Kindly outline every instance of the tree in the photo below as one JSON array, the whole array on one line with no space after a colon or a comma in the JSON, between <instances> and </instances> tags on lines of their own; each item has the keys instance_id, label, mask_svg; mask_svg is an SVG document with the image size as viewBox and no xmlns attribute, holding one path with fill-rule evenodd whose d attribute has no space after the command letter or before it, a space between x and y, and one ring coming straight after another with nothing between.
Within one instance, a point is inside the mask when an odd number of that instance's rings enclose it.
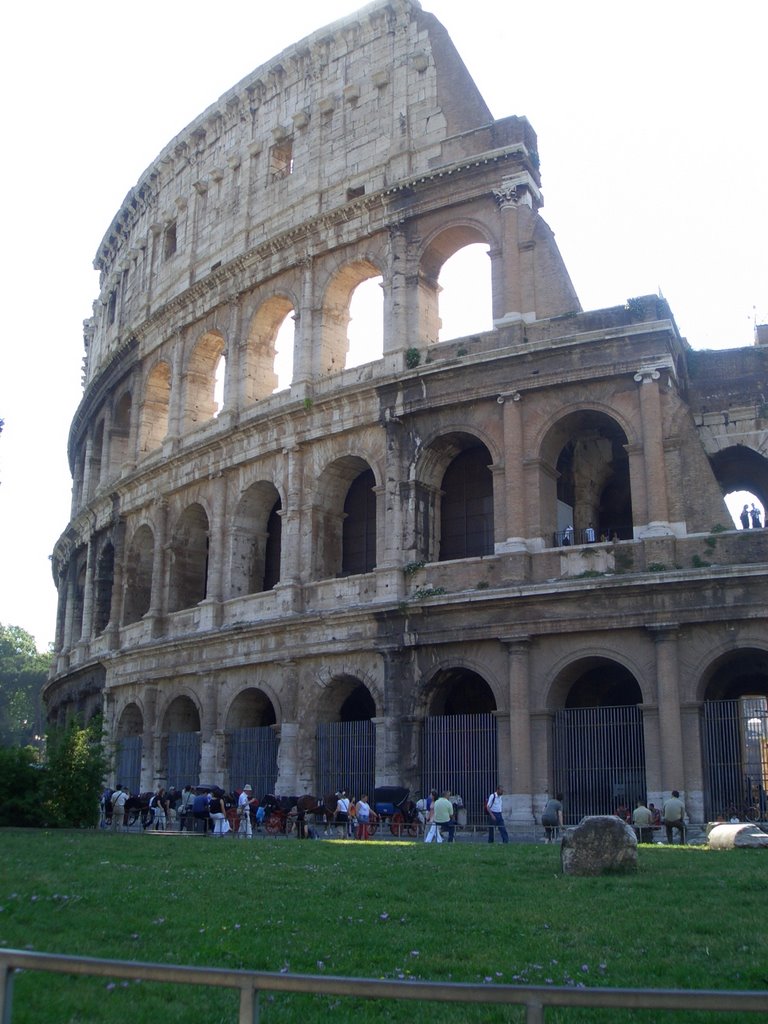
<instances>
[{"instance_id":1,"label":"tree","mask_svg":"<svg viewBox=\"0 0 768 1024\"><path fill-rule=\"evenodd\" d=\"M42 802L45 773L39 762L39 750L28 747L0 747L0 778L2 778L2 789L0 793L0 827L38 827L46 824L46 815Z\"/></svg>"},{"instance_id":2,"label":"tree","mask_svg":"<svg viewBox=\"0 0 768 1024\"><path fill-rule=\"evenodd\" d=\"M37 742L42 730L41 692L47 678L52 656L50 652L44 654L37 651L34 637L19 626L5 626L0 623L0 744L21 746Z\"/></svg>"},{"instance_id":3,"label":"tree","mask_svg":"<svg viewBox=\"0 0 768 1024\"><path fill-rule=\"evenodd\" d=\"M76 827L93 827L99 822L99 799L108 767L108 761L102 743L102 721L98 716L85 727L74 719L62 728L51 729L47 737L43 803L47 824L53 826Z\"/></svg>"}]
</instances>

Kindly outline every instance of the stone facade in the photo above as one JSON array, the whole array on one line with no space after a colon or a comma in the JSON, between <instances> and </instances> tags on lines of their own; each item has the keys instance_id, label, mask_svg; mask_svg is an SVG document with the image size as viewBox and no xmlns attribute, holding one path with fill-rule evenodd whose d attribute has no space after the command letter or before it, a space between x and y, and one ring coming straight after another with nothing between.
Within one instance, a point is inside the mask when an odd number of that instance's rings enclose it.
<instances>
[{"instance_id":1,"label":"stone facade","mask_svg":"<svg viewBox=\"0 0 768 1024\"><path fill-rule=\"evenodd\" d=\"M235 742L275 737L274 790L295 794L331 784L320 739L335 722L350 729L329 740L340 785L353 778L357 726L368 728L368 778L377 783L488 793L500 781L512 821L529 824L553 789L565 786L565 812L611 813L613 800L680 789L695 820L721 799L705 706L768 695L768 630L765 617L768 532L732 530L723 495L742 487L768 502L768 350L694 352L679 334L666 302L650 295L607 310L582 311L550 230L543 219L536 135L525 118L493 119L441 24L412 0L383 0L304 39L243 80L170 142L125 199L97 251L102 290L85 327L84 393L68 441L74 483L71 520L54 549L54 576L60 594L55 667L45 693L50 721L102 711L114 749L137 751L136 786L206 781L241 786ZM489 246L493 330L440 342L439 270L453 253L476 241ZM347 368L349 303L358 284L380 277L383 298L380 358ZM630 709L638 724L615 724L618 754L585 766L585 750L616 709ZM291 386L276 392L276 337L287 315L295 321ZM465 734L478 719L490 765L449 726L455 718ZM190 738L193 762L179 760L179 736ZM221 408L217 408L215 378L226 367ZM574 727L568 714L594 711Z\"/></svg>"}]
</instances>

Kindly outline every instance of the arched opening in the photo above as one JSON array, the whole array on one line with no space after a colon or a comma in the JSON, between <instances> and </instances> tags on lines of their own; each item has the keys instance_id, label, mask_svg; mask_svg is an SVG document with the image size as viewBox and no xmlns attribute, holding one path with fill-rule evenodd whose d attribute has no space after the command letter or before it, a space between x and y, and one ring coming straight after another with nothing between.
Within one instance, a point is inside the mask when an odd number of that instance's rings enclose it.
<instances>
[{"instance_id":1,"label":"arched opening","mask_svg":"<svg viewBox=\"0 0 768 1024\"><path fill-rule=\"evenodd\" d=\"M184 376L183 393L183 431L187 432L207 422L216 415L217 407L214 395L217 370L224 354L225 345L223 336L218 331L209 331L202 336L195 346L189 359Z\"/></svg>"},{"instance_id":2,"label":"arched opening","mask_svg":"<svg viewBox=\"0 0 768 1024\"><path fill-rule=\"evenodd\" d=\"M274 792L278 769L277 761L279 741L275 725L277 720L274 707L268 696L261 689L250 687L238 694L229 709L225 728L229 789L233 792L248 783L252 786L254 797Z\"/></svg>"},{"instance_id":3,"label":"arched opening","mask_svg":"<svg viewBox=\"0 0 768 1024\"><path fill-rule=\"evenodd\" d=\"M114 576L114 548L111 542L107 542L103 547L97 560L94 599L94 631L97 636L106 629L110 619L112 595Z\"/></svg>"},{"instance_id":4,"label":"arched opening","mask_svg":"<svg viewBox=\"0 0 768 1024\"><path fill-rule=\"evenodd\" d=\"M703 680L705 686L702 733L705 774L705 812L709 820L736 818L740 820L764 820L768 818L768 652L751 648L728 653L714 663Z\"/></svg>"},{"instance_id":5,"label":"arched opening","mask_svg":"<svg viewBox=\"0 0 768 1024\"><path fill-rule=\"evenodd\" d=\"M188 784L195 786L199 781L200 757L200 719L198 710L194 702L188 696L180 695L173 699L163 717L161 744L161 777L164 773L166 787L181 789Z\"/></svg>"},{"instance_id":6,"label":"arched opening","mask_svg":"<svg viewBox=\"0 0 768 1024\"><path fill-rule=\"evenodd\" d=\"M132 396L130 392L125 392L118 401L115 407L110 437L109 456L109 476L111 480L120 474L123 465L128 461L129 455L128 449L130 433L132 406Z\"/></svg>"},{"instance_id":7,"label":"arched opening","mask_svg":"<svg viewBox=\"0 0 768 1024\"><path fill-rule=\"evenodd\" d=\"M171 386L171 371L168 362L159 362L151 371L147 380L141 416L140 451L146 453L159 448L167 434Z\"/></svg>"},{"instance_id":8,"label":"arched opening","mask_svg":"<svg viewBox=\"0 0 768 1024\"><path fill-rule=\"evenodd\" d=\"M320 343L315 354L315 373L322 376L340 371L348 366L350 309L353 294L360 284L371 279L380 279L380 270L368 260L361 260L346 265L338 271L331 280L324 296L320 336ZM367 318L369 339L372 344L373 326ZM379 307L383 317L383 301ZM365 303L365 291L360 299ZM379 306L378 300L371 305ZM375 336L380 337L378 328Z\"/></svg>"},{"instance_id":9,"label":"arched opening","mask_svg":"<svg viewBox=\"0 0 768 1024\"><path fill-rule=\"evenodd\" d=\"M754 450L744 445L734 445L718 452L710 457L710 463L736 528L741 529L761 528L766 526L765 512L768 501L768 459ZM752 513L753 506L759 514L756 518ZM741 518L746 505L746 521Z\"/></svg>"},{"instance_id":10,"label":"arched opening","mask_svg":"<svg viewBox=\"0 0 768 1024\"><path fill-rule=\"evenodd\" d=\"M293 372L296 315L292 301L287 296L278 295L270 298L261 305L251 320L246 348L245 371L245 402L250 405L276 392L291 387Z\"/></svg>"},{"instance_id":11,"label":"arched opening","mask_svg":"<svg viewBox=\"0 0 768 1024\"><path fill-rule=\"evenodd\" d=\"M240 499L233 519L232 530L232 554L230 580L230 597L271 590L280 580L281 542L281 501L278 491L270 481L260 481L250 486Z\"/></svg>"},{"instance_id":12,"label":"arched opening","mask_svg":"<svg viewBox=\"0 0 768 1024\"><path fill-rule=\"evenodd\" d=\"M348 575L371 572L376 567L376 508L375 479L372 471L368 469L357 476L350 485L344 504L344 516L342 532L342 575Z\"/></svg>"},{"instance_id":13,"label":"arched opening","mask_svg":"<svg viewBox=\"0 0 768 1024\"><path fill-rule=\"evenodd\" d=\"M89 491L88 497L92 496L98 491L101 479L102 465L102 456L104 441L104 422L100 420L94 432L91 448L89 472L90 470Z\"/></svg>"},{"instance_id":14,"label":"arched opening","mask_svg":"<svg viewBox=\"0 0 768 1024\"><path fill-rule=\"evenodd\" d=\"M441 487L441 522L439 560L443 561L494 554L493 480L490 468L492 460L487 448L481 443L464 450L452 460L443 476Z\"/></svg>"},{"instance_id":15,"label":"arched opening","mask_svg":"<svg viewBox=\"0 0 768 1024\"><path fill-rule=\"evenodd\" d=\"M580 660L567 668L557 681L557 690L564 695L563 708L554 714L552 743L554 791L564 793L564 813L569 821L578 821L583 815L624 813L624 808L631 810L636 800L646 793L644 736L641 708L642 692L632 673L624 666L607 658L594 657Z\"/></svg>"},{"instance_id":16,"label":"arched opening","mask_svg":"<svg viewBox=\"0 0 768 1024\"><path fill-rule=\"evenodd\" d=\"M357 546L356 560L365 552L370 553L373 542L370 535L372 518L375 532L375 504L371 500L373 482L364 474L371 472L369 465L361 457L349 455L335 461L325 469L318 482L318 493L313 509L314 530L313 535L316 539L312 552L312 579L325 579L335 577L352 570L345 568L345 515L351 515L352 522L348 528L350 541L354 533ZM357 501L347 509L346 504L353 484L362 477L351 496ZM352 565L352 548L350 548L350 560L348 564ZM355 561L354 565L362 565L360 561Z\"/></svg>"},{"instance_id":17,"label":"arched opening","mask_svg":"<svg viewBox=\"0 0 768 1024\"><path fill-rule=\"evenodd\" d=\"M123 784L131 794L138 794L141 787L141 768L142 750L143 716L135 702L127 705L120 716L115 732L115 781Z\"/></svg>"},{"instance_id":18,"label":"arched opening","mask_svg":"<svg viewBox=\"0 0 768 1024\"><path fill-rule=\"evenodd\" d=\"M541 474L542 498L541 503L544 535L556 546L566 543L587 543L593 535L596 540L633 539L633 522L627 436L619 425L607 415L589 409L570 414L552 428L542 448L542 460L554 468L556 485L548 473Z\"/></svg>"},{"instance_id":19,"label":"arched opening","mask_svg":"<svg viewBox=\"0 0 768 1024\"><path fill-rule=\"evenodd\" d=\"M154 537L151 528L144 523L136 532L130 543L126 564L126 583L123 612L123 626L139 621L150 610L151 600L152 574L154 555Z\"/></svg>"},{"instance_id":20,"label":"arched opening","mask_svg":"<svg viewBox=\"0 0 768 1024\"><path fill-rule=\"evenodd\" d=\"M353 291L349 305L348 346L345 368L350 368L368 363L383 358L383 279L380 275L361 282Z\"/></svg>"},{"instance_id":21,"label":"arched opening","mask_svg":"<svg viewBox=\"0 0 768 1024\"><path fill-rule=\"evenodd\" d=\"M214 409L213 416L217 418L224 407L225 386L226 370L226 358L222 353L217 362L214 377Z\"/></svg>"},{"instance_id":22,"label":"arched opening","mask_svg":"<svg viewBox=\"0 0 768 1024\"><path fill-rule=\"evenodd\" d=\"M454 225L443 230L430 242L421 259L418 286L418 304L419 308L418 335L427 344L488 330L492 327L491 266L488 256L488 241L476 227L468 225Z\"/></svg>"},{"instance_id":23,"label":"arched opening","mask_svg":"<svg viewBox=\"0 0 768 1024\"><path fill-rule=\"evenodd\" d=\"M497 707L493 692L485 679L474 671L461 667L441 670L432 681L430 689L429 711L423 722L421 749L421 787L424 795L434 788L439 792L447 791L458 797L466 810L467 823L474 826L486 824L484 807L486 798L498 782L496 711Z\"/></svg>"},{"instance_id":24,"label":"arched opening","mask_svg":"<svg viewBox=\"0 0 768 1024\"><path fill-rule=\"evenodd\" d=\"M74 579L74 584L72 618L72 643L76 643L81 639L83 623L84 603L87 575L87 565L85 553L79 553L73 567Z\"/></svg>"},{"instance_id":25,"label":"arched opening","mask_svg":"<svg viewBox=\"0 0 768 1024\"><path fill-rule=\"evenodd\" d=\"M372 720L376 713L375 701L367 687L355 676L343 675L333 679L325 694L322 706L318 711L318 721L316 737L316 773L319 791L323 794L345 791L351 798L365 792L372 795L375 783L375 757L376 747L375 726Z\"/></svg>"},{"instance_id":26,"label":"arched opening","mask_svg":"<svg viewBox=\"0 0 768 1024\"><path fill-rule=\"evenodd\" d=\"M489 256L489 247L486 243L475 242L461 248L448 258L441 268L438 279L439 296L440 342L493 330L491 263Z\"/></svg>"},{"instance_id":27,"label":"arched opening","mask_svg":"<svg viewBox=\"0 0 768 1024\"><path fill-rule=\"evenodd\" d=\"M207 514L201 505L196 503L189 506L178 519L172 538L169 596L169 611L173 612L192 607L205 599L207 590L208 557L209 545L209 524Z\"/></svg>"}]
</instances>

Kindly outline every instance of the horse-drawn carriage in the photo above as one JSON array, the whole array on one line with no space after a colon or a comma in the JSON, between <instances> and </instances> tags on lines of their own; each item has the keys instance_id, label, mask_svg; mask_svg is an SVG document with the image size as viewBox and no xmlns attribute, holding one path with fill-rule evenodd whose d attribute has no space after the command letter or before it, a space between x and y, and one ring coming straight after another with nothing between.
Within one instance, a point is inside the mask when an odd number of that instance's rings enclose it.
<instances>
[{"instance_id":1,"label":"horse-drawn carriage","mask_svg":"<svg viewBox=\"0 0 768 1024\"><path fill-rule=\"evenodd\" d=\"M419 832L420 821L416 805L410 798L410 791L406 787L396 786L385 786L374 789L373 809L379 821L374 820L369 827L369 834L374 835L379 823L383 825L389 824L390 832L399 839L404 836L415 838Z\"/></svg>"}]
</instances>

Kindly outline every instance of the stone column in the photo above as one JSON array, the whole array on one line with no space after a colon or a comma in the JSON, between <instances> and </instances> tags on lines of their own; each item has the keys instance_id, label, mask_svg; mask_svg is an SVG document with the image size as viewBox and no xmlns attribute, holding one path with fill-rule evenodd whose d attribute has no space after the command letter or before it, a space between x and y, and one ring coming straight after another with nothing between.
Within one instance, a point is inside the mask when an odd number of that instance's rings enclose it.
<instances>
[{"instance_id":1,"label":"stone column","mask_svg":"<svg viewBox=\"0 0 768 1024\"><path fill-rule=\"evenodd\" d=\"M533 823L530 697L530 636L501 638L507 649L509 701L510 770L507 783L509 789L508 804L511 808L511 816L518 823Z\"/></svg>"},{"instance_id":2,"label":"stone column","mask_svg":"<svg viewBox=\"0 0 768 1024\"><path fill-rule=\"evenodd\" d=\"M109 636L109 644L111 650L119 649L119 632L122 619L125 546L126 523L124 518L120 517L115 525L113 532L114 562L109 621L106 631Z\"/></svg>"},{"instance_id":3,"label":"stone column","mask_svg":"<svg viewBox=\"0 0 768 1024\"><path fill-rule=\"evenodd\" d=\"M78 640L86 642L92 638L93 622L94 574L94 545L92 536L88 541L86 548L86 566L83 599L83 609L80 636Z\"/></svg>"},{"instance_id":4,"label":"stone column","mask_svg":"<svg viewBox=\"0 0 768 1024\"><path fill-rule=\"evenodd\" d=\"M154 685L145 685L142 692L143 704L143 726L142 749L141 788L145 792L154 789L155 783L160 771L159 758L159 743L155 740L160 738L161 723L157 721L158 686Z\"/></svg>"},{"instance_id":5,"label":"stone column","mask_svg":"<svg viewBox=\"0 0 768 1024\"><path fill-rule=\"evenodd\" d=\"M646 522L643 530L643 534L666 535L670 533L663 437L663 417L658 382L660 375L659 370L643 368L634 375L634 379L639 385L639 395L641 419L643 432L643 459L647 498Z\"/></svg>"},{"instance_id":6,"label":"stone column","mask_svg":"<svg viewBox=\"0 0 768 1024\"><path fill-rule=\"evenodd\" d=\"M155 637L160 633L162 621L167 609L167 582L166 577L167 555L167 532L168 504L165 499L160 499L156 504L156 509L154 518L155 526L150 607L145 616L151 620L152 628L152 633Z\"/></svg>"},{"instance_id":7,"label":"stone column","mask_svg":"<svg viewBox=\"0 0 768 1024\"><path fill-rule=\"evenodd\" d=\"M223 785L222 751L225 739L224 732L218 720L218 689L215 679L207 678L200 678L202 711L201 720L201 740L200 769L201 777L213 784Z\"/></svg>"},{"instance_id":8,"label":"stone column","mask_svg":"<svg viewBox=\"0 0 768 1024\"><path fill-rule=\"evenodd\" d=\"M299 783L298 745L299 731L299 723L283 721L280 726L279 732L280 740L278 751L278 771L275 788L276 794L298 794L300 790Z\"/></svg>"},{"instance_id":9,"label":"stone column","mask_svg":"<svg viewBox=\"0 0 768 1024\"><path fill-rule=\"evenodd\" d=\"M112 412L111 405L107 404L104 411L102 442L100 457L100 480L109 480L111 476ZM98 487L100 481L96 481L96 487Z\"/></svg>"},{"instance_id":10,"label":"stone column","mask_svg":"<svg viewBox=\"0 0 768 1024\"><path fill-rule=\"evenodd\" d=\"M502 404L505 463L504 483L505 497L504 551L527 550L526 539L528 533L525 503L523 419L522 398L519 392L499 396L498 402Z\"/></svg>"},{"instance_id":11,"label":"stone column","mask_svg":"<svg viewBox=\"0 0 768 1024\"><path fill-rule=\"evenodd\" d=\"M91 497L92 481L92 462L93 440L90 432L86 440L83 467L83 472L82 487L79 505L85 504Z\"/></svg>"},{"instance_id":12,"label":"stone column","mask_svg":"<svg viewBox=\"0 0 768 1024\"><path fill-rule=\"evenodd\" d=\"M73 643L73 631L74 613L76 597L76 561L73 553L67 566L66 575L66 608L65 612L62 650L67 653L71 650Z\"/></svg>"},{"instance_id":13,"label":"stone column","mask_svg":"<svg viewBox=\"0 0 768 1024\"><path fill-rule=\"evenodd\" d=\"M299 584L302 578L302 566L309 564L303 560L310 553L306 550L311 542L311 537L303 537L301 528L303 511L302 504L303 451L299 445L293 444L283 450L284 462L286 469L284 481L286 498L286 503L281 515L281 559L280 584Z\"/></svg>"},{"instance_id":14,"label":"stone column","mask_svg":"<svg viewBox=\"0 0 768 1024\"><path fill-rule=\"evenodd\" d=\"M212 481L212 520L209 533L209 549L208 576L206 583L206 597L204 603L208 611L204 616L208 627L219 626L226 560L226 480L220 472Z\"/></svg>"},{"instance_id":15,"label":"stone column","mask_svg":"<svg viewBox=\"0 0 768 1024\"><path fill-rule=\"evenodd\" d=\"M299 397L310 397L309 393L313 376L314 307L314 287L313 258L307 253L299 262L302 272L300 309L295 311L295 320L293 366L291 389Z\"/></svg>"},{"instance_id":16,"label":"stone column","mask_svg":"<svg viewBox=\"0 0 768 1024\"><path fill-rule=\"evenodd\" d=\"M655 642L656 662L656 680L658 699L661 772L662 786L665 791L677 789L683 792L686 787L680 707L678 647L678 624L667 624L648 628Z\"/></svg>"},{"instance_id":17,"label":"stone column","mask_svg":"<svg viewBox=\"0 0 768 1024\"><path fill-rule=\"evenodd\" d=\"M171 350L172 354L171 371L171 380L168 415L168 425L167 434L164 445L168 442L172 442L179 437L183 430L184 408L183 381L184 337L178 333Z\"/></svg>"},{"instance_id":18,"label":"stone column","mask_svg":"<svg viewBox=\"0 0 768 1024\"><path fill-rule=\"evenodd\" d=\"M499 207L502 227L501 249L499 255L492 254L493 268L493 309L494 325L498 327L521 321L530 322L536 318L532 274L532 239L522 236L530 234L530 229L521 232L521 217L524 223L534 215L534 205L540 205L541 196L531 176L525 170L515 174L503 177L499 187L492 191Z\"/></svg>"}]
</instances>

